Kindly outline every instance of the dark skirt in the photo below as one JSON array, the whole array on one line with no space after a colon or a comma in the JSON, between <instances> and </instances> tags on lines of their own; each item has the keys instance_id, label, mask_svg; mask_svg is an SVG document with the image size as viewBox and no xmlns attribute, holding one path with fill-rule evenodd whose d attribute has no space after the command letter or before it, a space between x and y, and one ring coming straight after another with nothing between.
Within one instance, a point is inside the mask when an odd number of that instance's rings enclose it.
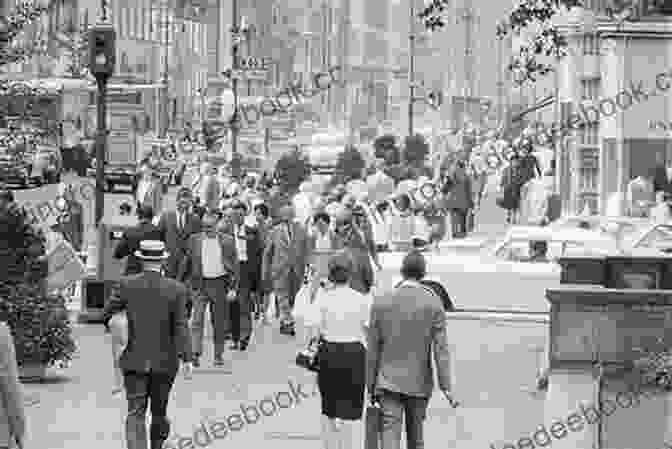
<instances>
[{"instance_id":1,"label":"dark skirt","mask_svg":"<svg viewBox=\"0 0 672 449\"><path fill-rule=\"evenodd\" d=\"M345 420L358 420L362 418L364 406L366 353L364 346L359 342L340 343L336 342L325 342L320 348L318 355L320 367L318 375L318 386L321 394L322 414L330 418L337 418Z\"/></svg>"}]
</instances>

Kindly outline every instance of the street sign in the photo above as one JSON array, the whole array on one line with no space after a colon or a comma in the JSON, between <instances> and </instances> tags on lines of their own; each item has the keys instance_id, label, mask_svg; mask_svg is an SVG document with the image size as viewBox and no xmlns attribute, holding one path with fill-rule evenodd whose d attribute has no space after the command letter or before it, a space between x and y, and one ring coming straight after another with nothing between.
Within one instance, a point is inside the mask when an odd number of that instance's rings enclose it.
<instances>
[{"instance_id":1,"label":"street sign","mask_svg":"<svg viewBox=\"0 0 672 449\"><path fill-rule=\"evenodd\" d=\"M246 71L251 70L249 71L267 70L273 62L270 58L264 57L265 58L251 57L241 57L238 61L238 66L241 70Z\"/></svg>"}]
</instances>

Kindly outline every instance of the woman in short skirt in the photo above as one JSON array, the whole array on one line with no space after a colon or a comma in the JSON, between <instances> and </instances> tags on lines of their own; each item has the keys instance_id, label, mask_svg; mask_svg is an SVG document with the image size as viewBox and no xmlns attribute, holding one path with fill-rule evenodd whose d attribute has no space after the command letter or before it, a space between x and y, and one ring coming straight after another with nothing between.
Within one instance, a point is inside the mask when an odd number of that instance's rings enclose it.
<instances>
[{"instance_id":1,"label":"woman in short skirt","mask_svg":"<svg viewBox=\"0 0 672 449\"><path fill-rule=\"evenodd\" d=\"M318 355L320 366L318 377L318 385L321 396L322 420L322 435L325 449L354 447L352 424L362 419L364 406L366 354L364 344L366 326L368 322L371 305L370 297L350 288L348 284L355 265L349 251L340 251L330 258L328 265L328 277L333 286L317 295L314 305L315 317L308 323L317 327L324 342L321 346Z\"/></svg>"}]
</instances>

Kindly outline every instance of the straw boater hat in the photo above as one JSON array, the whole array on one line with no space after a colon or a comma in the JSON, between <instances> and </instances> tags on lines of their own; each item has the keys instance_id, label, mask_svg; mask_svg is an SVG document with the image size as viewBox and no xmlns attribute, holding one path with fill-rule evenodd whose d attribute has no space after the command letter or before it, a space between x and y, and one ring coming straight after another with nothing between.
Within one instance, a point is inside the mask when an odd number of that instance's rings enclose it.
<instances>
[{"instance_id":1,"label":"straw boater hat","mask_svg":"<svg viewBox=\"0 0 672 449\"><path fill-rule=\"evenodd\" d=\"M140 250L135 251L135 256L141 259L145 260L149 260L160 261L168 258L168 254L165 249L165 245L164 242L156 240L144 240L140 242Z\"/></svg>"}]
</instances>

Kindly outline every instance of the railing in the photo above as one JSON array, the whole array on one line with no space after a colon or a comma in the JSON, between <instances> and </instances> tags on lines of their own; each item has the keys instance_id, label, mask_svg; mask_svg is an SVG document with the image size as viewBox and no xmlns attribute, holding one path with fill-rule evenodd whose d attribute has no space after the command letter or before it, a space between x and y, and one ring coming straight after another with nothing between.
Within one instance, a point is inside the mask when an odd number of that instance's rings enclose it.
<instances>
[{"instance_id":1,"label":"railing","mask_svg":"<svg viewBox=\"0 0 672 449\"><path fill-rule=\"evenodd\" d=\"M550 319L549 312L539 312L519 310L465 308L457 308L452 311L446 313L447 320L466 320L485 321L525 323L550 324Z\"/></svg>"}]
</instances>

